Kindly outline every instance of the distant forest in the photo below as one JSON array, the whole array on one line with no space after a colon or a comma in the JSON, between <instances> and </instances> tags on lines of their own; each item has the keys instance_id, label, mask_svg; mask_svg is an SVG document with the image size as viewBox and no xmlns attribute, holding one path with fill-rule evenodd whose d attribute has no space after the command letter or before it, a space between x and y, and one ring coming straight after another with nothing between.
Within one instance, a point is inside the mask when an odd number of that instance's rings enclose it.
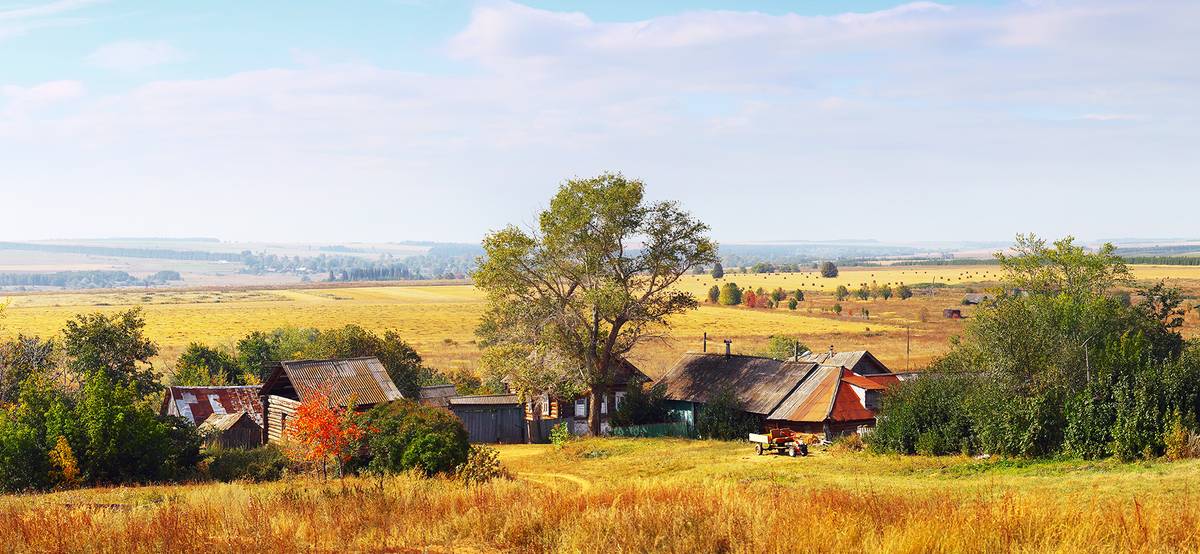
<instances>
[{"instance_id":1,"label":"distant forest","mask_svg":"<svg viewBox=\"0 0 1200 554\"><path fill-rule=\"evenodd\" d=\"M13 287L57 287L74 289L107 288L130 286L144 286L160 284L170 281L180 280L180 274L175 271L161 271L145 279L139 279L123 271L95 270L91 271L63 271L47 273L20 273L12 272L0 273L0 286Z\"/></svg>"},{"instance_id":2,"label":"distant forest","mask_svg":"<svg viewBox=\"0 0 1200 554\"><path fill-rule=\"evenodd\" d=\"M476 258L483 253L479 246L463 244L432 244L426 254L406 257L399 259L385 253L376 259L345 254L364 252L357 248L332 246L320 248L324 253L314 256L291 256L252 252L247 249L239 253L149 248L138 248L92 245L7 242L0 242L0 250L15 250L122 257L238 263L243 266L240 272L248 274L259 274L271 272L320 275L327 274L330 280L343 281L431 279L451 279L466 277L474 267ZM98 286L122 286L119 276L97 277L74 277L23 273L13 275L13 280L21 280L23 275L33 280L58 282L77 278L84 282L99 280L108 284ZM75 286L71 285L36 285L32 283L12 283L17 286Z\"/></svg>"}]
</instances>

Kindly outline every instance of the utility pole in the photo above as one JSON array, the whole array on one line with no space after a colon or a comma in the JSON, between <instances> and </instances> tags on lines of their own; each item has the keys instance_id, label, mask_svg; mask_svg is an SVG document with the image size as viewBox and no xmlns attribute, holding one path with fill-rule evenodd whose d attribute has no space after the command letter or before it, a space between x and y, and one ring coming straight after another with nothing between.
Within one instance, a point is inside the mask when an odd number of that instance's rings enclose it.
<instances>
[{"instance_id":1,"label":"utility pole","mask_svg":"<svg viewBox=\"0 0 1200 554\"><path fill-rule=\"evenodd\" d=\"M911 325L906 327L906 372L911 372Z\"/></svg>"}]
</instances>

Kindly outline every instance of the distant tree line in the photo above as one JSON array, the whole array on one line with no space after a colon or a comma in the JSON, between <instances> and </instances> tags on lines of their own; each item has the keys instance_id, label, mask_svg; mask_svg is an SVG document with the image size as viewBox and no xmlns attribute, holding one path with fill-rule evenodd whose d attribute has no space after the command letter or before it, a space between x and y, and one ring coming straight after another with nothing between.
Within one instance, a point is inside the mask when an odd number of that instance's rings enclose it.
<instances>
[{"instance_id":1,"label":"distant tree line","mask_svg":"<svg viewBox=\"0 0 1200 554\"><path fill-rule=\"evenodd\" d=\"M1123 258L1126 263L1131 264L1173 265L1174 266L1196 266L1200 265L1200 257L1155 256L1127 256Z\"/></svg>"},{"instance_id":2,"label":"distant tree line","mask_svg":"<svg viewBox=\"0 0 1200 554\"><path fill-rule=\"evenodd\" d=\"M169 281L177 281L183 279L178 271L160 271L143 279L139 279L124 271L104 270L90 270L88 271L64 271L48 273L36 273L12 272L0 273L0 286L19 287L57 287L73 289L106 288L163 284Z\"/></svg>"}]
</instances>

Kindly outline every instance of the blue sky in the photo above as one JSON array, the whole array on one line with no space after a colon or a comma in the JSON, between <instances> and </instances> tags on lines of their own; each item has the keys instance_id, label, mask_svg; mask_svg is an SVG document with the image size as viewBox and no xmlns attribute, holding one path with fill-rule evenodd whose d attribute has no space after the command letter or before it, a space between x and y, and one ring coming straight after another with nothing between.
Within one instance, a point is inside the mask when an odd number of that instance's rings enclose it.
<instances>
[{"instance_id":1,"label":"blue sky","mask_svg":"<svg viewBox=\"0 0 1200 554\"><path fill-rule=\"evenodd\" d=\"M1041 1L1009 2L563 2L161 2L0 0L0 208L0 238L203 235L245 240L475 240L492 228L529 222L563 178L614 169L646 180L653 198L676 199L710 223L720 241L873 238L892 240L1004 239L1020 231L1088 237L1197 235L1188 217L1165 207L1197 205L1200 9L1194 2Z\"/></svg>"}]
</instances>

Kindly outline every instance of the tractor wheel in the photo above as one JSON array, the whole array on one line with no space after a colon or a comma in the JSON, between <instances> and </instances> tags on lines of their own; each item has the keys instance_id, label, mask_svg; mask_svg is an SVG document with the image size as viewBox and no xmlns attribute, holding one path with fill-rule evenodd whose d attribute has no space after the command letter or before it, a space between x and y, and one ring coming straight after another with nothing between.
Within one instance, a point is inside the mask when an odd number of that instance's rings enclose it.
<instances>
[{"instance_id":1,"label":"tractor wheel","mask_svg":"<svg viewBox=\"0 0 1200 554\"><path fill-rule=\"evenodd\" d=\"M756 444L755 448L756 450L756 454L760 456L763 455L763 448L762 444Z\"/></svg>"},{"instance_id":2,"label":"tractor wheel","mask_svg":"<svg viewBox=\"0 0 1200 554\"><path fill-rule=\"evenodd\" d=\"M794 446L787 448L787 452L790 457L796 457L797 453L797 448Z\"/></svg>"},{"instance_id":3,"label":"tractor wheel","mask_svg":"<svg viewBox=\"0 0 1200 554\"><path fill-rule=\"evenodd\" d=\"M808 448L806 444L801 444L799 448L800 450L800 455L806 457L808 454Z\"/></svg>"}]
</instances>

